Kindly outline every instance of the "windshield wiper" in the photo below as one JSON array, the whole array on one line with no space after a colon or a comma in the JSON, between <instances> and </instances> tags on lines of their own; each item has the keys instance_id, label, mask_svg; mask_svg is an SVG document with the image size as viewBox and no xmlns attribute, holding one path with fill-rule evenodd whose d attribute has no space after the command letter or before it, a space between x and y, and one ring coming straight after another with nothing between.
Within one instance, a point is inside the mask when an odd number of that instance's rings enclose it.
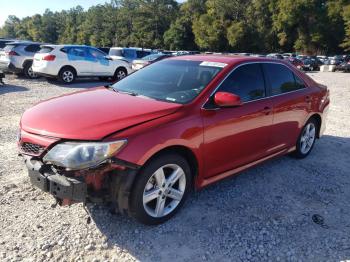
<instances>
[{"instance_id":1,"label":"windshield wiper","mask_svg":"<svg viewBox=\"0 0 350 262\"><path fill-rule=\"evenodd\" d=\"M129 95L134 96L138 96L139 94L135 92L131 91L119 90L112 87L114 86L110 86L110 88L111 88L116 92Z\"/></svg>"}]
</instances>

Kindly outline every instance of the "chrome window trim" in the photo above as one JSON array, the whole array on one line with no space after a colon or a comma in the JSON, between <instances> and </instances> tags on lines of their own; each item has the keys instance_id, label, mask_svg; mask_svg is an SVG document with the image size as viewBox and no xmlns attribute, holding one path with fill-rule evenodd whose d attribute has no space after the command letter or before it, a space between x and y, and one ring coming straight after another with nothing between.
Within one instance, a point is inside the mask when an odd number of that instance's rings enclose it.
<instances>
[{"instance_id":1,"label":"chrome window trim","mask_svg":"<svg viewBox=\"0 0 350 262\"><path fill-rule=\"evenodd\" d=\"M288 66L283 63L272 61L255 61L253 62L244 62L240 64L231 70L225 77L217 86L209 96L208 98L212 97L220 87L225 80L237 69L242 66L252 64L264 64L262 63L275 64L282 65L288 69L294 75L300 79L304 84L304 88L299 89L279 94L276 95L266 96L262 98L252 100L248 101L242 103L242 105L253 102L279 96L288 94L296 92L298 92L307 88L307 86L304 80L302 79L291 70ZM216 110L220 109L220 107L211 109L207 109L203 106L209 101L207 101L202 105L201 109L210 110ZM266 83L266 77L264 73L263 71L263 75Z\"/></svg>"}]
</instances>

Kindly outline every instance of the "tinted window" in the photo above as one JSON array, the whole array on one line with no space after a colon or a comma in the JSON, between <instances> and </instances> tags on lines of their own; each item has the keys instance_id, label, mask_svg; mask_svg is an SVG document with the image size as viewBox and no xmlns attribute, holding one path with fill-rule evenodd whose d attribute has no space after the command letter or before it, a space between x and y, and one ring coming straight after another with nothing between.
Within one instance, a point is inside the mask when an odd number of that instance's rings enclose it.
<instances>
[{"instance_id":1,"label":"tinted window","mask_svg":"<svg viewBox=\"0 0 350 262\"><path fill-rule=\"evenodd\" d=\"M212 66L207 63L200 61L172 60L162 60L132 74L113 85L113 88L117 91L130 93L136 95L144 96L159 100L182 104L187 103L194 99L208 84L217 74L222 68L214 65Z\"/></svg>"},{"instance_id":2,"label":"tinted window","mask_svg":"<svg viewBox=\"0 0 350 262\"><path fill-rule=\"evenodd\" d=\"M124 49L124 57L129 58L134 58L134 54L135 54L134 50Z\"/></svg>"},{"instance_id":3,"label":"tinted window","mask_svg":"<svg viewBox=\"0 0 350 262\"><path fill-rule=\"evenodd\" d=\"M147 51L136 51L137 58L142 58L151 54L151 52Z\"/></svg>"},{"instance_id":4,"label":"tinted window","mask_svg":"<svg viewBox=\"0 0 350 262\"><path fill-rule=\"evenodd\" d=\"M295 90L303 88L305 88L305 84L304 83L299 77L294 74L295 82Z\"/></svg>"},{"instance_id":5,"label":"tinted window","mask_svg":"<svg viewBox=\"0 0 350 262\"><path fill-rule=\"evenodd\" d=\"M29 46L25 47L25 51L35 53L39 51L40 49L40 45L27 45Z\"/></svg>"},{"instance_id":6,"label":"tinted window","mask_svg":"<svg viewBox=\"0 0 350 262\"><path fill-rule=\"evenodd\" d=\"M265 86L262 71L260 64L250 64L248 65L244 65L239 67L230 74L220 86L219 91L223 91L233 93L241 97L241 100L244 102L253 100L261 98L265 96Z\"/></svg>"},{"instance_id":7,"label":"tinted window","mask_svg":"<svg viewBox=\"0 0 350 262\"><path fill-rule=\"evenodd\" d=\"M271 87L271 95L276 95L296 90L302 88L304 84L303 83L300 79L297 81L300 81L299 84L297 83L294 75L291 70L286 67L286 66L279 64L272 64L274 63L266 64L268 63L264 64L264 68L265 72L269 79Z\"/></svg>"}]
</instances>

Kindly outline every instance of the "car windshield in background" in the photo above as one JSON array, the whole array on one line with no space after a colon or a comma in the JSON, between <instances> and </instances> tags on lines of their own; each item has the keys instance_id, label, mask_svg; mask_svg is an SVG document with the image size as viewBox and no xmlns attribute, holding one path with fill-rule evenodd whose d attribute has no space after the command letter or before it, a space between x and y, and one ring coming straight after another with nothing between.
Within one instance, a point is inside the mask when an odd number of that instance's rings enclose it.
<instances>
[{"instance_id":1,"label":"car windshield in background","mask_svg":"<svg viewBox=\"0 0 350 262\"><path fill-rule=\"evenodd\" d=\"M226 64L220 63L197 61L173 60L165 60L153 64L132 74L113 85L113 89L120 92L130 93L132 95L144 96L158 100L184 104L193 100L223 68Z\"/></svg>"},{"instance_id":2,"label":"car windshield in background","mask_svg":"<svg viewBox=\"0 0 350 262\"><path fill-rule=\"evenodd\" d=\"M151 61L155 60L160 57L164 56L164 54L150 54L152 55L148 55L142 58L142 60Z\"/></svg>"}]
</instances>

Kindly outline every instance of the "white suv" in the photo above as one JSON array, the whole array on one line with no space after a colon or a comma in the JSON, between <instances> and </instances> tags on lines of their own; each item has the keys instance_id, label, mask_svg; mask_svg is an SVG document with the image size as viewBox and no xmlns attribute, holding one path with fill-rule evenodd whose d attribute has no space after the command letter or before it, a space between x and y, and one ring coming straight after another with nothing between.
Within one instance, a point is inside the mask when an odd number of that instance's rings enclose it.
<instances>
[{"instance_id":1,"label":"white suv","mask_svg":"<svg viewBox=\"0 0 350 262\"><path fill-rule=\"evenodd\" d=\"M106 80L111 77L114 80L120 80L132 72L131 68L127 62L120 60L113 60L103 52L94 47L77 45L42 45L40 51L35 55L32 68L35 73L50 78L57 78L64 83L72 83L78 77L98 77L102 80Z\"/></svg>"}]
</instances>

